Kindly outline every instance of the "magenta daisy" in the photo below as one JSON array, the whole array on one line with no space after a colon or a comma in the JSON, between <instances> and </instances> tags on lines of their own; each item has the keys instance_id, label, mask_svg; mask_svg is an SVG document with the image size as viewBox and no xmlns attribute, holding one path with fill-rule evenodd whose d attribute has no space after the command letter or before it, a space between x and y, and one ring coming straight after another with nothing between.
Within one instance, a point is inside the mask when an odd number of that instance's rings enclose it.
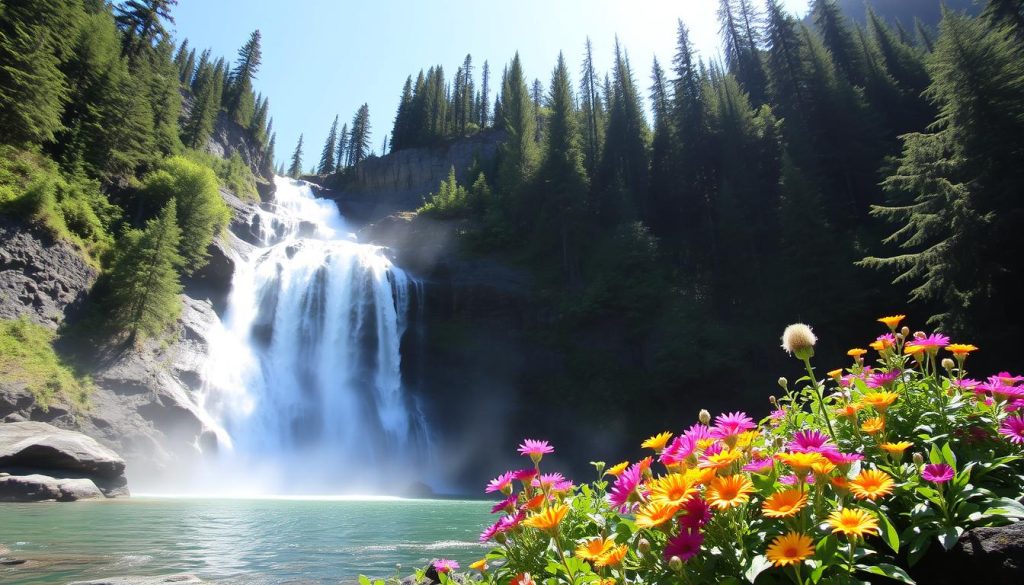
<instances>
[{"instance_id":1,"label":"magenta daisy","mask_svg":"<svg viewBox=\"0 0 1024 585\"><path fill-rule=\"evenodd\" d=\"M981 383L977 380L964 378L966 379L954 380L952 382L952 386L963 391L972 391L976 390Z\"/></svg>"},{"instance_id":2,"label":"magenta daisy","mask_svg":"<svg viewBox=\"0 0 1024 585\"><path fill-rule=\"evenodd\" d=\"M711 520L711 508L703 498L696 496L688 499L683 505L681 510L685 513L679 517L679 523L682 528L695 529L702 527Z\"/></svg>"},{"instance_id":3,"label":"magenta daisy","mask_svg":"<svg viewBox=\"0 0 1024 585\"><path fill-rule=\"evenodd\" d=\"M786 419L786 414L785 410L781 409L776 409L769 414L769 418L773 421L780 421Z\"/></svg>"},{"instance_id":4,"label":"magenta daisy","mask_svg":"<svg viewBox=\"0 0 1024 585\"><path fill-rule=\"evenodd\" d=\"M492 507L491 512L492 514L497 513L503 511L512 511L517 501L517 494L512 494L504 500L498 502Z\"/></svg>"},{"instance_id":5,"label":"magenta daisy","mask_svg":"<svg viewBox=\"0 0 1024 585\"><path fill-rule=\"evenodd\" d=\"M481 534L479 538L479 542L487 542L493 539L495 535L499 532L502 524L501 519L499 521L485 529Z\"/></svg>"},{"instance_id":6,"label":"magenta daisy","mask_svg":"<svg viewBox=\"0 0 1024 585\"><path fill-rule=\"evenodd\" d=\"M505 472L489 482L485 489L485 493L502 492L506 494L511 487L511 483L514 478L513 472Z\"/></svg>"},{"instance_id":7,"label":"magenta daisy","mask_svg":"<svg viewBox=\"0 0 1024 585\"><path fill-rule=\"evenodd\" d=\"M901 376L902 372L899 370L893 370L889 372L884 372L874 373L867 379L866 383L868 387L873 389L887 387L889 386Z\"/></svg>"},{"instance_id":8,"label":"magenta daisy","mask_svg":"<svg viewBox=\"0 0 1024 585\"><path fill-rule=\"evenodd\" d=\"M797 432L787 446L790 451L807 453L814 452L821 452L829 448L835 449L835 446L829 443L830 437L822 432L815 430L804 430Z\"/></svg>"},{"instance_id":9,"label":"magenta daisy","mask_svg":"<svg viewBox=\"0 0 1024 585\"><path fill-rule=\"evenodd\" d=\"M913 348L920 348L931 353L937 352L939 348L946 347L950 342L950 337L941 334L935 333L919 339L915 339L907 343L906 347L909 351Z\"/></svg>"},{"instance_id":10,"label":"magenta daisy","mask_svg":"<svg viewBox=\"0 0 1024 585\"><path fill-rule=\"evenodd\" d=\"M532 480L531 485L533 487L538 487L542 489L550 489L555 485L566 480L564 476L561 473L556 472L552 473L542 474Z\"/></svg>"},{"instance_id":11,"label":"magenta daisy","mask_svg":"<svg viewBox=\"0 0 1024 585\"><path fill-rule=\"evenodd\" d=\"M538 474L538 471L534 468L526 468L512 473L512 478L521 482L525 485L529 484Z\"/></svg>"},{"instance_id":12,"label":"magenta daisy","mask_svg":"<svg viewBox=\"0 0 1024 585\"><path fill-rule=\"evenodd\" d=\"M613 507L620 508L628 502L630 497L640 484L642 474L642 470L640 464L633 464L617 478L608 496L610 502Z\"/></svg>"},{"instance_id":13,"label":"magenta daisy","mask_svg":"<svg viewBox=\"0 0 1024 585\"><path fill-rule=\"evenodd\" d=\"M571 491L574 487L574 483L570 480L563 480L555 483L552 487L552 491L557 492L566 492Z\"/></svg>"},{"instance_id":14,"label":"magenta daisy","mask_svg":"<svg viewBox=\"0 0 1024 585\"><path fill-rule=\"evenodd\" d=\"M731 413L720 415L715 419L715 425L711 430L711 437L716 438L725 439L736 436L744 432L755 429L756 425L752 419L744 413L740 412Z\"/></svg>"},{"instance_id":15,"label":"magenta daisy","mask_svg":"<svg viewBox=\"0 0 1024 585\"><path fill-rule=\"evenodd\" d=\"M1006 418L1000 427L998 433L1007 437L1010 442L1020 445L1024 443L1024 418L1018 415L1014 415Z\"/></svg>"},{"instance_id":16,"label":"magenta daisy","mask_svg":"<svg viewBox=\"0 0 1024 585\"><path fill-rule=\"evenodd\" d=\"M760 474L764 474L771 470L773 463L773 458L766 458L754 459L742 467L743 472L744 471Z\"/></svg>"},{"instance_id":17,"label":"magenta daisy","mask_svg":"<svg viewBox=\"0 0 1024 585\"><path fill-rule=\"evenodd\" d=\"M683 436L687 437L694 445L696 445L703 440L712 438L711 429L707 426L699 423L693 425L683 432Z\"/></svg>"},{"instance_id":18,"label":"magenta daisy","mask_svg":"<svg viewBox=\"0 0 1024 585\"><path fill-rule=\"evenodd\" d=\"M798 477L794 474L789 474L779 478L779 482L784 485L791 486L798 484ZM811 484L815 484L815 475L812 473L808 473L805 478L804 483Z\"/></svg>"},{"instance_id":19,"label":"magenta daisy","mask_svg":"<svg viewBox=\"0 0 1024 585\"><path fill-rule=\"evenodd\" d=\"M507 515L501 518L498 523L497 530L499 532L504 532L518 526L526 517L526 511L520 510L514 515Z\"/></svg>"},{"instance_id":20,"label":"magenta daisy","mask_svg":"<svg viewBox=\"0 0 1024 585\"><path fill-rule=\"evenodd\" d=\"M849 454L840 452L834 449L826 449L821 452L823 456L835 465L840 466L845 465L849 465L855 462L863 460L864 456L860 454L854 453Z\"/></svg>"},{"instance_id":21,"label":"magenta daisy","mask_svg":"<svg viewBox=\"0 0 1024 585\"><path fill-rule=\"evenodd\" d=\"M678 436L669 443L659 456L659 461L664 465L672 465L680 463L687 459L694 451L696 443L686 436Z\"/></svg>"},{"instance_id":22,"label":"magenta daisy","mask_svg":"<svg viewBox=\"0 0 1024 585\"><path fill-rule=\"evenodd\" d=\"M435 570L439 573L447 573L460 568L459 562L448 559L438 559L432 563Z\"/></svg>"},{"instance_id":23,"label":"magenta daisy","mask_svg":"<svg viewBox=\"0 0 1024 585\"><path fill-rule=\"evenodd\" d=\"M550 454L554 452L553 447L545 440L524 439L523 443L518 447L518 452L523 455L529 456L537 464L545 454Z\"/></svg>"},{"instance_id":24,"label":"magenta daisy","mask_svg":"<svg viewBox=\"0 0 1024 585\"><path fill-rule=\"evenodd\" d=\"M928 481L939 484L947 482L953 479L955 473L952 467L944 463L938 464L929 464L924 466L921 472L921 477Z\"/></svg>"},{"instance_id":25,"label":"magenta daisy","mask_svg":"<svg viewBox=\"0 0 1024 585\"><path fill-rule=\"evenodd\" d=\"M668 541L663 553L665 559L669 560L673 557L677 557L684 562L687 561L699 553L704 540L703 534L698 530L682 530L680 534Z\"/></svg>"}]
</instances>

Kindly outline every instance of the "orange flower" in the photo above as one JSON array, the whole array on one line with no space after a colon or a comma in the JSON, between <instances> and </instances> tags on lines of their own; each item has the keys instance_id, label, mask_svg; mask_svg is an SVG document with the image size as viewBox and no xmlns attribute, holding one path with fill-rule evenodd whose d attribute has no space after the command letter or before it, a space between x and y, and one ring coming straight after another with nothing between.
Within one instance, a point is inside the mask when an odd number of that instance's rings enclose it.
<instances>
[{"instance_id":1,"label":"orange flower","mask_svg":"<svg viewBox=\"0 0 1024 585\"><path fill-rule=\"evenodd\" d=\"M861 429L864 432L872 435L883 431L885 427L884 419L880 417L875 417L867 420L862 424Z\"/></svg>"},{"instance_id":2,"label":"orange flower","mask_svg":"<svg viewBox=\"0 0 1024 585\"><path fill-rule=\"evenodd\" d=\"M895 331L896 327L898 327L900 323L907 316L903 315L895 315L879 318L877 321L884 324L892 330Z\"/></svg>"},{"instance_id":3,"label":"orange flower","mask_svg":"<svg viewBox=\"0 0 1024 585\"><path fill-rule=\"evenodd\" d=\"M820 453L812 452L807 453L799 452L791 453L777 453L775 456L776 459L789 466L799 473L805 473L813 467L813 465L822 461L828 461Z\"/></svg>"},{"instance_id":4,"label":"orange flower","mask_svg":"<svg viewBox=\"0 0 1024 585\"><path fill-rule=\"evenodd\" d=\"M702 469L697 468L687 470L684 474L685 479L693 486L708 484L716 475L716 470L713 468L706 468Z\"/></svg>"},{"instance_id":5,"label":"orange flower","mask_svg":"<svg viewBox=\"0 0 1024 585\"><path fill-rule=\"evenodd\" d=\"M641 445L642 448L650 448L657 452L663 450L668 441L672 437L672 433L666 431L653 436L644 441Z\"/></svg>"},{"instance_id":6,"label":"orange flower","mask_svg":"<svg viewBox=\"0 0 1024 585\"><path fill-rule=\"evenodd\" d=\"M704 468L721 469L727 467L742 457L742 451L731 449L726 449L722 451L707 457L699 463L699 467Z\"/></svg>"},{"instance_id":7,"label":"orange flower","mask_svg":"<svg viewBox=\"0 0 1024 585\"><path fill-rule=\"evenodd\" d=\"M859 410L863 408L863 405L859 403L850 403L842 407L837 410L837 414L842 417L853 418L855 419Z\"/></svg>"},{"instance_id":8,"label":"orange flower","mask_svg":"<svg viewBox=\"0 0 1024 585\"><path fill-rule=\"evenodd\" d=\"M836 465L830 461L826 460L822 460L813 464L811 468L814 473L818 475L827 475L831 473L836 469Z\"/></svg>"},{"instance_id":9,"label":"orange flower","mask_svg":"<svg viewBox=\"0 0 1024 585\"><path fill-rule=\"evenodd\" d=\"M867 350L860 348L855 348L848 350L847 355L854 358L859 358L863 356L867 353Z\"/></svg>"},{"instance_id":10,"label":"orange flower","mask_svg":"<svg viewBox=\"0 0 1024 585\"><path fill-rule=\"evenodd\" d=\"M808 536L797 532L790 532L784 535L776 537L769 546L766 552L767 559L777 567L801 563L806 559L814 555L815 549L812 539Z\"/></svg>"},{"instance_id":11,"label":"orange flower","mask_svg":"<svg viewBox=\"0 0 1024 585\"><path fill-rule=\"evenodd\" d=\"M834 533L841 533L849 537L861 537L867 534L872 534L877 533L878 529L877 519L865 510L853 508L848 508L840 510L836 510L831 513L827 521L832 528Z\"/></svg>"},{"instance_id":12,"label":"orange flower","mask_svg":"<svg viewBox=\"0 0 1024 585\"><path fill-rule=\"evenodd\" d=\"M851 492L859 499L867 499L874 500L880 497L888 495L892 492L894 485L893 478L884 472L876 470L864 470L853 479L849 481L849 487Z\"/></svg>"},{"instance_id":13,"label":"orange flower","mask_svg":"<svg viewBox=\"0 0 1024 585\"><path fill-rule=\"evenodd\" d=\"M970 344L950 344L944 348L949 351L959 358L966 357L970 353L979 349L975 346Z\"/></svg>"},{"instance_id":14,"label":"orange flower","mask_svg":"<svg viewBox=\"0 0 1024 585\"><path fill-rule=\"evenodd\" d=\"M837 380L842 377L843 372L843 368L838 368L830 371L826 374L832 379Z\"/></svg>"},{"instance_id":15,"label":"orange flower","mask_svg":"<svg viewBox=\"0 0 1024 585\"><path fill-rule=\"evenodd\" d=\"M710 505L722 510L742 505L749 500L749 494L754 493L754 488L749 478L741 474L715 478L708 487L706 491L707 500Z\"/></svg>"},{"instance_id":16,"label":"orange flower","mask_svg":"<svg viewBox=\"0 0 1024 585\"><path fill-rule=\"evenodd\" d=\"M844 493L849 490L849 482L847 478L843 476L837 476L830 479L834 488Z\"/></svg>"},{"instance_id":17,"label":"orange flower","mask_svg":"<svg viewBox=\"0 0 1024 585\"><path fill-rule=\"evenodd\" d=\"M524 508L531 510L535 510L541 507L544 502L546 497L544 493L539 493L524 504Z\"/></svg>"},{"instance_id":18,"label":"orange flower","mask_svg":"<svg viewBox=\"0 0 1024 585\"><path fill-rule=\"evenodd\" d=\"M469 568L476 570L482 573L486 572L488 568L487 559L481 559L474 562L469 565Z\"/></svg>"},{"instance_id":19,"label":"orange flower","mask_svg":"<svg viewBox=\"0 0 1024 585\"><path fill-rule=\"evenodd\" d=\"M876 409L878 412L883 412L898 399L898 394L886 391L881 391L879 392L871 392L864 394L861 398L861 402Z\"/></svg>"},{"instance_id":20,"label":"orange flower","mask_svg":"<svg viewBox=\"0 0 1024 585\"><path fill-rule=\"evenodd\" d=\"M624 461L620 463L609 468L605 473L612 476L617 477L620 475L629 467L630 463L629 461Z\"/></svg>"},{"instance_id":21,"label":"orange flower","mask_svg":"<svg viewBox=\"0 0 1024 585\"><path fill-rule=\"evenodd\" d=\"M798 489L791 489L773 494L766 499L762 506L762 511L765 516L771 518L785 518L794 516L804 508L807 502L807 494Z\"/></svg>"},{"instance_id":22,"label":"orange flower","mask_svg":"<svg viewBox=\"0 0 1024 585\"><path fill-rule=\"evenodd\" d=\"M594 562L596 567L618 566L625 557L628 551L627 545L623 544L612 548Z\"/></svg>"},{"instance_id":23,"label":"orange flower","mask_svg":"<svg viewBox=\"0 0 1024 585\"><path fill-rule=\"evenodd\" d=\"M880 353L885 351L894 347L895 343L887 337L882 337L872 342L868 346Z\"/></svg>"},{"instance_id":24,"label":"orange flower","mask_svg":"<svg viewBox=\"0 0 1024 585\"><path fill-rule=\"evenodd\" d=\"M696 488L681 474L669 474L653 482L652 486L651 501L663 501L671 505L680 506L686 502L696 492Z\"/></svg>"},{"instance_id":25,"label":"orange flower","mask_svg":"<svg viewBox=\"0 0 1024 585\"><path fill-rule=\"evenodd\" d=\"M555 531L568 512L569 508L563 504L559 504L552 507L546 508L540 512L532 515L522 522L523 524L544 531Z\"/></svg>"},{"instance_id":26,"label":"orange flower","mask_svg":"<svg viewBox=\"0 0 1024 585\"><path fill-rule=\"evenodd\" d=\"M514 576L511 580L509 585L537 585L535 580L531 577L530 573L521 573Z\"/></svg>"},{"instance_id":27,"label":"orange flower","mask_svg":"<svg viewBox=\"0 0 1024 585\"><path fill-rule=\"evenodd\" d=\"M916 358L920 359L925 352L926 348L925 346L912 344L909 344L904 347L904 355L912 355Z\"/></svg>"},{"instance_id":28,"label":"orange flower","mask_svg":"<svg viewBox=\"0 0 1024 585\"><path fill-rule=\"evenodd\" d=\"M611 540L606 540L601 537L596 537L583 542L575 550L575 556L586 561L595 561L608 552L616 544Z\"/></svg>"},{"instance_id":29,"label":"orange flower","mask_svg":"<svg viewBox=\"0 0 1024 585\"><path fill-rule=\"evenodd\" d=\"M642 506L636 515L635 523L637 527L644 528L652 528L671 520L679 510L679 505L673 504L665 500L653 500Z\"/></svg>"},{"instance_id":30,"label":"orange flower","mask_svg":"<svg viewBox=\"0 0 1024 585\"><path fill-rule=\"evenodd\" d=\"M909 442L904 441L900 442L888 442L880 444L880 448L894 458L898 460L901 458L906 449L913 445Z\"/></svg>"}]
</instances>

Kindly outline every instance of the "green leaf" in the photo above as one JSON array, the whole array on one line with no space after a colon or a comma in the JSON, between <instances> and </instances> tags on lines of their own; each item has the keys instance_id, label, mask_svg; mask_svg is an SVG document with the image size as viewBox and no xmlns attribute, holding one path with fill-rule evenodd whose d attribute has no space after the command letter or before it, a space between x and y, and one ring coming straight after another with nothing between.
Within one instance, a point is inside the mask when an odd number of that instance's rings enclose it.
<instances>
[{"instance_id":1,"label":"green leaf","mask_svg":"<svg viewBox=\"0 0 1024 585\"><path fill-rule=\"evenodd\" d=\"M902 568L886 563L880 563L876 565L858 565L858 567L866 572L882 576L905 583L909 585L916 585L916 583Z\"/></svg>"},{"instance_id":2,"label":"green leaf","mask_svg":"<svg viewBox=\"0 0 1024 585\"><path fill-rule=\"evenodd\" d=\"M823 567L830 563L838 548L838 538L833 534L831 534L819 541L816 547L814 558L821 563Z\"/></svg>"},{"instance_id":3,"label":"green leaf","mask_svg":"<svg viewBox=\"0 0 1024 585\"><path fill-rule=\"evenodd\" d=\"M955 470L956 468L956 458L947 442L942 447L940 453L943 461Z\"/></svg>"},{"instance_id":4,"label":"green leaf","mask_svg":"<svg viewBox=\"0 0 1024 585\"><path fill-rule=\"evenodd\" d=\"M880 524L882 540L895 552L899 553L900 542L899 535L895 527L886 515L880 509L876 509L875 512Z\"/></svg>"},{"instance_id":5,"label":"green leaf","mask_svg":"<svg viewBox=\"0 0 1024 585\"><path fill-rule=\"evenodd\" d=\"M942 455L936 443L932 443L930 448L929 455L929 462L932 464L937 464L942 463Z\"/></svg>"},{"instance_id":6,"label":"green leaf","mask_svg":"<svg viewBox=\"0 0 1024 585\"><path fill-rule=\"evenodd\" d=\"M1012 518L1024 518L1024 505L1014 499L1008 498L998 498L987 502L991 507L984 511L984 515L997 515Z\"/></svg>"},{"instance_id":7,"label":"green leaf","mask_svg":"<svg viewBox=\"0 0 1024 585\"><path fill-rule=\"evenodd\" d=\"M772 564L765 555L756 555L751 561L750 565L745 573L745 577L750 583L754 583L758 576L767 569L771 568Z\"/></svg>"},{"instance_id":8,"label":"green leaf","mask_svg":"<svg viewBox=\"0 0 1024 585\"><path fill-rule=\"evenodd\" d=\"M371 585L371 582L369 578L365 575L359 575L358 579L359 585Z\"/></svg>"},{"instance_id":9,"label":"green leaf","mask_svg":"<svg viewBox=\"0 0 1024 585\"><path fill-rule=\"evenodd\" d=\"M946 551L951 550L958 542L963 532L963 528L959 527L952 527L946 529L937 535L940 543Z\"/></svg>"},{"instance_id":10,"label":"green leaf","mask_svg":"<svg viewBox=\"0 0 1024 585\"><path fill-rule=\"evenodd\" d=\"M933 533L929 531L927 532L922 532L909 542L907 555L908 565L912 567L922 558L927 551L930 545L930 538Z\"/></svg>"}]
</instances>

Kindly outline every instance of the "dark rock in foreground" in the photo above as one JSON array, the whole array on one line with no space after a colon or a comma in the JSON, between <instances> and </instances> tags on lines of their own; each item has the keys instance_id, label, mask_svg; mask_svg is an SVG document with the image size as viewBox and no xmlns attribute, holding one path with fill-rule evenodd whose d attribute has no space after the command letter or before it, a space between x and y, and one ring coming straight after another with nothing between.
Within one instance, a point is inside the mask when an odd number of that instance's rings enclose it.
<instances>
[{"instance_id":1,"label":"dark rock in foreground","mask_svg":"<svg viewBox=\"0 0 1024 585\"><path fill-rule=\"evenodd\" d=\"M177 575L155 576L133 576L117 577L85 581L77 581L69 583L69 585L161 585L165 584L186 585L202 585L204 582L194 575L188 574L175 574Z\"/></svg>"},{"instance_id":2,"label":"dark rock in foreground","mask_svg":"<svg viewBox=\"0 0 1024 585\"><path fill-rule=\"evenodd\" d=\"M968 583L983 582L987 585L1019 585L1024 582L1024 521L1007 526L979 528L966 532L952 550L946 552L935 546L921 561L912 573L917 582L922 585L962 585Z\"/></svg>"},{"instance_id":3,"label":"dark rock in foreground","mask_svg":"<svg viewBox=\"0 0 1024 585\"><path fill-rule=\"evenodd\" d=\"M45 423L29 421L0 424L0 488L0 501L37 501L48 500L67 501L128 495L127 482L124 474L125 463L119 455L86 435L58 428Z\"/></svg>"}]
</instances>

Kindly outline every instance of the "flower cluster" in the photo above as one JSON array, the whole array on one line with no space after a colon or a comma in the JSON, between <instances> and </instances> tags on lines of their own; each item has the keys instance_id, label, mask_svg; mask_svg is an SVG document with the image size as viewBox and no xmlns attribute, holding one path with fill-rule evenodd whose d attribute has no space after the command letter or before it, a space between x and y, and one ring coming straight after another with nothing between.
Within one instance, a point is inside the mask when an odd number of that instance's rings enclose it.
<instances>
[{"instance_id":1,"label":"flower cluster","mask_svg":"<svg viewBox=\"0 0 1024 585\"><path fill-rule=\"evenodd\" d=\"M542 473L542 457L555 451L547 441L525 440L518 450L533 466L500 474L484 490L502 496L491 511L500 516L480 537L497 548L473 565L490 583L530 583L535 575L549 582L612 584L619 581L707 583L787 579L801 584L880 574L912 584L904 568L918 561L933 541L950 548L963 531L976 526L1004 524L1024 516L1021 447L1024 443L1024 378L1003 372L983 382L967 378L966 361L977 346L951 343L944 334L911 333L900 315L878 319L888 330L867 346L847 351L848 363L819 379L811 363L817 338L805 324L787 327L782 346L801 361L807 374L794 389L782 378L783 397L770 399L774 410L759 423L741 411L714 417L702 410L697 422L677 432L664 431L639 443L644 456L608 467L597 461L598 480L577 486L558 473Z\"/></svg>"}]
</instances>

